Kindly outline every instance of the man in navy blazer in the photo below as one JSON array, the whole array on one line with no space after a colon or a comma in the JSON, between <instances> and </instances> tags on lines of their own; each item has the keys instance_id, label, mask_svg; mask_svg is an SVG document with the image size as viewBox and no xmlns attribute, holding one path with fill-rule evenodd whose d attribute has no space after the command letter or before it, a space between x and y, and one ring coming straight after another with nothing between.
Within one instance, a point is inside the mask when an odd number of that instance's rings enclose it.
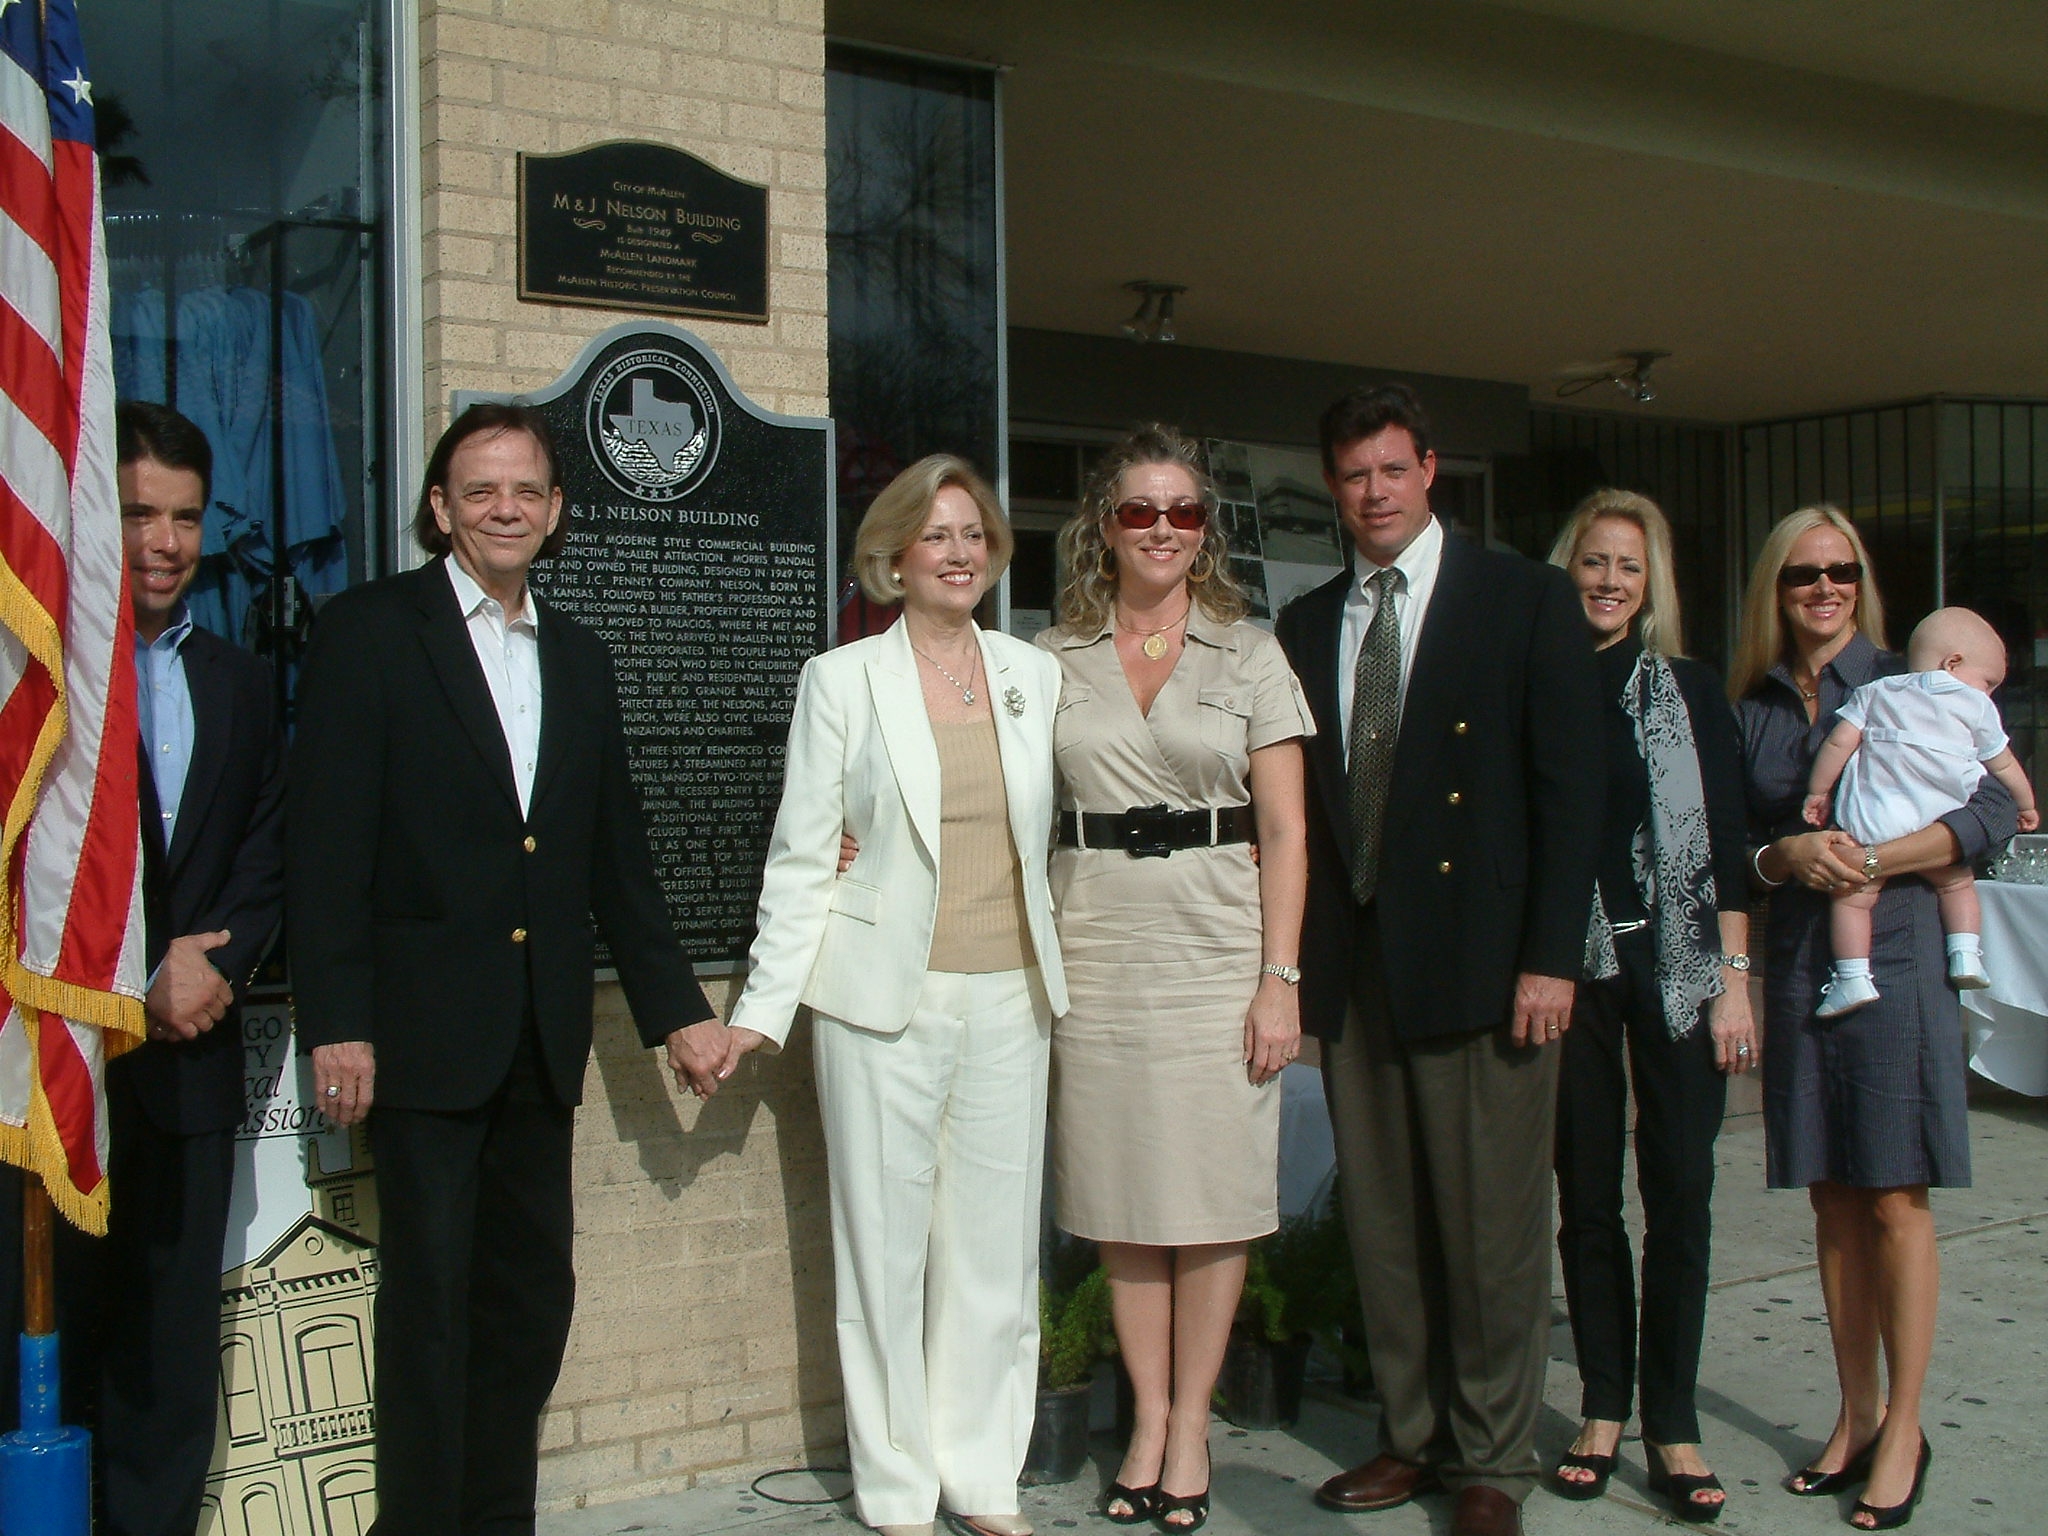
<instances>
[{"instance_id":1,"label":"man in navy blazer","mask_svg":"<svg viewBox=\"0 0 2048 1536\"><path fill-rule=\"evenodd\" d=\"M571 1137L592 1035L595 940L601 928L644 1043L665 1047L680 1084L708 1097L728 1044L672 928L631 781L610 658L602 640L528 588L529 568L566 539L558 459L544 418L522 405L477 405L453 421L431 456L414 528L432 563L340 594L323 609L303 671L288 790L289 939L299 1040L312 1057L316 1096L341 1125L366 1120L379 1193L381 1278L375 1313L379 1536L533 1531L539 1417L558 1373L573 1310Z\"/></svg>"},{"instance_id":2,"label":"man in navy blazer","mask_svg":"<svg viewBox=\"0 0 2048 1536\"><path fill-rule=\"evenodd\" d=\"M282 756L273 670L255 656L192 625L183 600L198 570L213 458L206 438L192 422L162 405L124 401L117 410L118 483L128 584L136 634L148 1041L106 1067L109 1221L104 1241L60 1229L58 1296L66 1348L67 1407L93 1421L104 1531L122 1536L190 1536L198 1523L217 1421L222 1256L232 1187L234 1136L245 1115L244 1055L237 1001L275 936L283 903ZM0 1316L18 1317L18 1183L8 1178L0 1225ZM6 1350L0 1385L8 1415L15 1403L13 1350Z\"/></svg>"},{"instance_id":3,"label":"man in navy blazer","mask_svg":"<svg viewBox=\"0 0 2048 1536\"><path fill-rule=\"evenodd\" d=\"M1302 1028L1321 1039L1343 1207L1360 1285L1368 1350L1383 1409L1379 1455L1322 1487L1318 1501L1347 1513L1391 1508L1437 1485L1456 1492L1455 1536L1495 1536L1520 1530L1519 1505L1537 1476L1533 1437L1548 1346L1551 1164L1557 1041L1568 1024L1589 921L1602 776L1592 640L1564 573L1450 536L1429 510L1435 463L1423 410L1410 389L1397 385L1355 392L1331 406L1321 425L1325 475L1358 558L1355 569L1288 605L1275 628L1318 718L1310 746L1309 891L1300 958Z\"/></svg>"}]
</instances>

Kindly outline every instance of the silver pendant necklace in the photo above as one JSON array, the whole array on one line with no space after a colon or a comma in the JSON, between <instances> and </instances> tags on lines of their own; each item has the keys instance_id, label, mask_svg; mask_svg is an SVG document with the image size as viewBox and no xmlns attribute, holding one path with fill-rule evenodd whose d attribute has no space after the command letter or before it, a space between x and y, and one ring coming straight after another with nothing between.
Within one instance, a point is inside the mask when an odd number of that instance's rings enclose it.
<instances>
[{"instance_id":1,"label":"silver pendant necklace","mask_svg":"<svg viewBox=\"0 0 2048 1536\"><path fill-rule=\"evenodd\" d=\"M961 693L963 705L972 706L977 698L971 684L978 678L978 650L970 669L969 681L963 684L952 672L935 659L913 645L915 654L932 666Z\"/></svg>"}]
</instances>

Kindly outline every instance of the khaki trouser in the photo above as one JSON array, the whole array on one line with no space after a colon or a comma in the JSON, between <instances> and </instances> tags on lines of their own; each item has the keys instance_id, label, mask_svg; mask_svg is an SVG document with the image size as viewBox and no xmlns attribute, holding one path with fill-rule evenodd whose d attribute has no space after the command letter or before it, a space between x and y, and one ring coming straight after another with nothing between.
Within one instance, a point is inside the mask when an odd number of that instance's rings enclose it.
<instances>
[{"instance_id":1,"label":"khaki trouser","mask_svg":"<svg viewBox=\"0 0 2048 1536\"><path fill-rule=\"evenodd\" d=\"M1324 1078L1335 1138L1340 1195L1360 1288L1368 1351L1382 1406L1381 1451L1438 1469L1448 1487L1487 1484L1521 1501L1540 1474L1533 1441L1550 1341L1551 1174L1558 1048L1515 1048L1503 1029L1403 1044L1393 1035L1376 924L1370 907L1359 918L1354 998L1342 1039L1324 1045Z\"/></svg>"}]
</instances>

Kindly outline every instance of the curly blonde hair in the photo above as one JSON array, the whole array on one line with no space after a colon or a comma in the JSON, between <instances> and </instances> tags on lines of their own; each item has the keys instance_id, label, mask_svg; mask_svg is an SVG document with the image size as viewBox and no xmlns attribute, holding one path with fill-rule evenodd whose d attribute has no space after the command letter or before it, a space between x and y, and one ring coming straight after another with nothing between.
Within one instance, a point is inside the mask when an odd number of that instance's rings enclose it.
<instances>
[{"instance_id":1,"label":"curly blonde hair","mask_svg":"<svg viewBox=\"0 0 2048 1536\"><path fill-rule=\"evenodd\" d=\"M1127 470L1150 465L1173 465L1187 472L1209 516L1188 582L1192 600L1214 623L1231 623L1245 616L1249 606L1244 591L1230 571L1228 537L1220 522L1218 491L1204 464L1198 443L1169 426L1156 423L1141 426L1110 446L1091 474L1076 509L1060 531L1057 542L1061 579L1058 606L1060 627L1083 634L1099 631L1113 616L1118 588L1116 565L1105 531L1120 499L1121 482Z\"/></svg>"}]
</instances>

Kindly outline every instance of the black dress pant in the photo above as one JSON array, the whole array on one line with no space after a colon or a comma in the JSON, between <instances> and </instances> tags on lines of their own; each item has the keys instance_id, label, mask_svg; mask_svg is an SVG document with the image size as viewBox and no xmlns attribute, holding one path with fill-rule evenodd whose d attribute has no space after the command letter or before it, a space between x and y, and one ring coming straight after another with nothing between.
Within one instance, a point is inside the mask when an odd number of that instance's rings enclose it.
<instances>
[{"instance_id":1,"label":"black dress pant","mask_svg":"<svg viewBox=\"0 0 2048 1536\"><path fill-rule=\"evenodd\" d=\"M1559 1252L1582 1384L1582 1417L1628 1421L1640 1352L1642 1435L1661 1445L1699 1441L1695 1396L1709 1273L1714 1146L1725 1107L1726 1079L1717 1068L1705 1014L1684 1038L1670 1038L1656 986L1653 949L1646 929L1617 938L1620 976L1581 984L1562 1055L1556 1133L1556 1167L1560 1203ZM1644 1214L1640 1324L1629 1236L1624 1225L1622 1185L1630 1078L1634 1085L1637 1178Z\"/></svg>"},{"instance_id":2,"label":"black dress pant","mask_svg":"<svg viewBox=\"0 0 2048 1536\"><path fill-rule=\"evenodd\" d=\"M107 1536L191 1536L197 1526L218 1423L222 1255L233 1175L233 1129L174 1135L150 1121L118 1060L107 1069L110 1202L108 1235L91 1239L58 1217L55 1271L66 1421L92 1429L100 1514L97 1529ZM18 1403L16 1334L21 1324L20 1176L9 1173L0 1202L0 1302L7 1328L0 1381L5 1425L15 1424Z\"/></svg>"},{"instance_id":3,"label":"black dress pant","mask_svg":"<svg viewBox=\"0 0 2048 1536\"><path fill-rule=\"evenodd\" d=\"M558 1374L573 1312L571 1155L573 1114L546 1085L529 1030L506 1084L482 1108L454 1113L374 1107L368 1122L380 1203L380 1284L375 1306L378 1514L371 1536L529 1536L534 1531L539 1418Z\"/></svg>"}]
</instances>

